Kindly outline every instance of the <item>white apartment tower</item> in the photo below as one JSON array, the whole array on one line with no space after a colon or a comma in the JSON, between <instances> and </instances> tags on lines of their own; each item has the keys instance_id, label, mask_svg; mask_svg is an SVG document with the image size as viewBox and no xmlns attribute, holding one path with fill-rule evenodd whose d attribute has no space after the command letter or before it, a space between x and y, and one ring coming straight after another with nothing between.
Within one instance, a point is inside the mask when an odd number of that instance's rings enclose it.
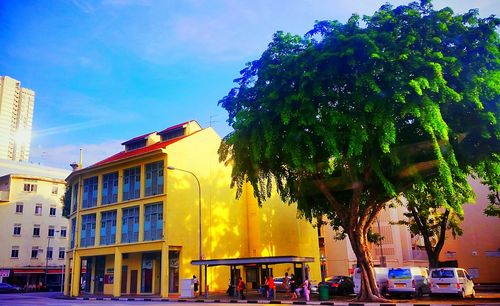
<instances>
[{"instance_id":1,"label":"white apartment tower","mask_svg":"<svg viewBox=\"0 0 500 306\"><path fill-rule=\"evenodd\" d=\"M22 88L20 82L7 76L0 76L0 159L8 159L18 161L27 161L29 157L32 127L35 92L26 88Z\"/></svg>"}]
</instances>

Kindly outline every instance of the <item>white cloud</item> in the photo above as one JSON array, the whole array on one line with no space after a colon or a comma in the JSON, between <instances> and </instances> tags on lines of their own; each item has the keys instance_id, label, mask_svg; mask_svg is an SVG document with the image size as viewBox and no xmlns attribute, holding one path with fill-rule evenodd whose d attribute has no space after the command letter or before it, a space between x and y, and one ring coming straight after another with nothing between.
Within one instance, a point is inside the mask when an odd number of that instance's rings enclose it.
<instances>
[{"instance_id":1,"label":"white cloud","mask_svg":"<svg viewBox=\"0 0 500 306\"><path fill-rule=\"evenodd\" d=\"M108 157L113 155L123 150L123 147L119 144L123 141L117 140L108 140L101 143L97 143L93 144L91 143L76 145L67 145L48 147L39 146L32 149L30 153L30 161L36 163L47 166L68 169L70 164L74 162L78 162L80 157L80 148L83 148L83 163L84 167L89 166Z\"/></svg>"}]
</instances>

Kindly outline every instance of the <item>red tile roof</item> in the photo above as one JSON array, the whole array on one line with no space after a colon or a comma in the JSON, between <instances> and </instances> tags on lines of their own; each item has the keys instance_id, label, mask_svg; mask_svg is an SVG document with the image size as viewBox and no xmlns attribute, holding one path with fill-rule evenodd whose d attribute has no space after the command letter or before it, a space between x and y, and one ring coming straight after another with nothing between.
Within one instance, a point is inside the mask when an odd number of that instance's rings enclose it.
<instances>
[{"instance_id":1,"label":"red tile roof","mask_svg":"<svg viewBox=\"0 0 500 306\"><path fill-rule=\"evenodd\" d=\"M166 147L171 144L183 139L195 133L191 134L182 136L165 141L157 143L144 147L128 151L122 151L116 154L94 164L86 168L98 167L106 164L125 159L141 155L155 151Z\"/></svg>"}]
</instances>

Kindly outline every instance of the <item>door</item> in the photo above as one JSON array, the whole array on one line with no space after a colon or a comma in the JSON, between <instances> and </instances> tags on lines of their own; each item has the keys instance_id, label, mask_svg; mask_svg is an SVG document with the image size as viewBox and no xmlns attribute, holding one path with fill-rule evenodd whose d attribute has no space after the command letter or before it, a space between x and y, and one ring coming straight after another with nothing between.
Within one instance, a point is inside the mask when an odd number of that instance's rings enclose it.
<instances>
[{"instance_id":1,"label":"door","mask_svg":"<svg viewBox=\"0 0 500 306\"><path fill-rule=\"evenodd\" d=\"M122 266L122 270L121 287L121 293L127 293L127 281L128 267L126 266Z\"/></svg>"},{"instance_id":2,"label":"door","mask_svg":"<svg viewBox=\"0 0 500 306\"><path fill-rule=\"evenodd\" d=\"M105 257L103 256L97 256L95 262L95 275L94 282L95 280L94 289L94 294L102 294L104 290L104 284L105 264Z\"/></svg>"},{"instance_id":3,"label":"door","mask_svg":"<svg viewBox=\"0 0 500 306\"><path fill-rule=\"evenodd\" d=\"M137 294L137 286L138 270L131 270L130 275L130 294Z\"/></svg>"}]
</instances>

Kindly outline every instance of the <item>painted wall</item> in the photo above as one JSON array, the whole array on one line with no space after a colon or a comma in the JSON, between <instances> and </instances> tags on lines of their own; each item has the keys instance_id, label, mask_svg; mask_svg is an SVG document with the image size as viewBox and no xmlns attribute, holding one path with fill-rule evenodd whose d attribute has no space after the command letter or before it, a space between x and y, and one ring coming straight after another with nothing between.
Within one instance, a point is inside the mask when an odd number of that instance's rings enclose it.
<instances>
[{"instance_id":1,"label":"painted wall","mask_svg":"<svg viewBox=\"0 0 500 306\"><path fill-rule=\"evenodd\" d=\"M47 262L49 267L59 267L65 263L64 259L58 259L60 246L68 250L69 225L68 220L62 216L62 206L61 199L65 189L65 182L61 180L27 175L7 175L0 179L0 189L8 192L8 201L0 201L0 227L4 230L0 231L0 245L2 246L0 254L0 268L31 267L45 267L46 261L46 251L48 240L48 232L49 226L54 226L55 231L60 231L62 226L67 229L67 237L61 237L59 232L55 232L54 237L50 239L50 245L53 249L53 258ZM31 184L36 185L36 192L24 192L24 184ZM19 258L11 258L11 251L13 246L19 247ZM40 250L36 259L31 259L31 250L36 246ZM35 204L42 204L42 215L35 215ZM15 224L21 224L21 235L13 234ZM40 233L39 237L33 236L34 225L40 225ZM23 213L16 213L16 203L23 203ZM56 208L56 216L50 216L49 212L51 207ZM53 194L53 186L57 189Z\"/></svg>"},{"instance_id":2,"label":"painted wall","mask_svg":"<svg viewBox=\"0 0 500 306\"><path fill-rule=\"evenodd\" d=\"M319 279L319 260L318 239L316 231L310 224L303 220L297 220L297 210L295 205L285 205L275 196L259 208L249 188L245 189L240 199L235 199L236 190L230 188L231 168L219 163L217 152L221 139L212 128L200 130L193 128L190 136L167 146L165 149L133 158L126 162L121 162L84 170L70 176L69 183L74 184L94 175L99 175L97 207L78 211L77 229L81 229L81 214L96 213L96 247L77 249L79 256L109 255L111 259L116 250L115 246L99 247L97 238L100 228L100 212L108 210L115 210L119 211L123 208L137 205L141 207L139 227L139 242L130 244L117 244L120 252L129 254L127 259L123 259L122 265L128 265L128 277L133 266L137 267L140 276L141 252L180 250L179 280L191 278L193 274L199 276L199 267L191 264L192 260L199 259L199 224L198 187L194 175L178 170L167 170L167 165L193 172L200 181L201 191L202 223L202 254L205 259L290 255L314 257L317 262L309 264L312 279ZM163 202L164 239L156 242L142 242L143 232L143 206L148 203ZM165 175L165 193L160 195L144 197L144 164L164 159ZM141 199L121 202L123 169L138 165L142 166L141 185ZM118 196L118 204L100 206L102 174L119 171ZM228 267L210 267L208 273L208 284L211 291L226 291L230 272ZM280 265L276 267L275 274L280 275L290 269L290 265ZM121 219L118 213L116 235L118 242L121 232ZM159 262L152 267L155 280L159 275ZM113 285L105 285L105 293L113 293ZM153 292L159 292L158 279L153 286ZM106 268L114 266L114 260L107 260ZM162 279L163 286L167 286L168 273L165 273L166 279ZM79 233L77 232L75 245L79 246ZM79 202L81 203L82 185L79 189ZM166 257L162 264L169 264ZM139 276L138 283L138 291L141 283ZM126 291L130 294L130 283Z\"/></svg>"},{"instance_id":3,"label":"painted wall","mask_svg":"<svg viewBox=\"0 0 500 306\"><path fill-rule=\"evenodd\" d=\"M464 268L470 272L474 278L475 283L500 283L500 223L498 217L489 217L483 214L488 202L488 188L476 180L468 179L476 195L476 204L467 204L463 206L464 212L464 220L461 226L463 230L463 235L455 240L449 235L447 235L445 245L441 253L440 261L458 260L458 266Z\"/></svg>"}]
</instances>

